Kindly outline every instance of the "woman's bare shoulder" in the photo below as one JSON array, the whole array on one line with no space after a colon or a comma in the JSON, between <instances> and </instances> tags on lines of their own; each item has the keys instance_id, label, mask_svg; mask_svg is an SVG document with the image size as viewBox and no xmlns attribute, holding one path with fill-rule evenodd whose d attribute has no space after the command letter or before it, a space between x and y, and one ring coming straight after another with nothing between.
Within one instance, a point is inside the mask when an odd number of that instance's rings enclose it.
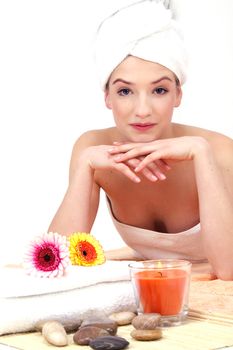
<instances>
[{"instance_id":1,"label":"woman's bare shoulder","mask_svg":"<svg viewBox=\"0 0 233 350\"><path fill-rule=\"evenodd\" d=\"M113 141L111 140L114 140L115 128L107 128L105 129L89 130L80 135L76 141L75 142L71 153L70 166L70 172L72 172L72 170L76 165L76 163L79 158L88 147L102 145L111 145Z\"/></svg>"},{"instance_id":2,"label":"woman's bare shoulder","mask_svg":"<svg viewBox=\"0 0 233 350\"><path fill-rule=\"evenodd\" d=\"M199 136L204 138L208 141L212 148L216 156L220 163L231 163L233 168L233 139L230 137L221 133L207 129L187 125L177 124L177 128L182 135L187 136Z\"/></svg>"},{"instance_id":3,"label":"woman's bare shoulder","mask_svg":"<svg viewBox=\"0 0 233 350\"><path fill-rule=\"evenodd\" d=\"M219 142L223 142L229 145L233 144L233 139L228 136L213 130L198 127L189 125L179 124L175 124L176 128L177 129L179 134L183 136L197 136L204 137L209 142L215 144L219 146Z\"/></svg>"},{"instance_id":4,"label":"woman's bare shoulder","mask_svg":"<svg viewBox=\"0 0 233 350\"><path fill-rule=\"evenodd\" d=\"M115 129L117 128L112 127L110 128L91 130L89 130L85 132L81 135L78 138L75 142L74 147L74 149L83 149L87 147L92 146L104 144L110 144L114 141Z\"/></svg>"}]
</instances>

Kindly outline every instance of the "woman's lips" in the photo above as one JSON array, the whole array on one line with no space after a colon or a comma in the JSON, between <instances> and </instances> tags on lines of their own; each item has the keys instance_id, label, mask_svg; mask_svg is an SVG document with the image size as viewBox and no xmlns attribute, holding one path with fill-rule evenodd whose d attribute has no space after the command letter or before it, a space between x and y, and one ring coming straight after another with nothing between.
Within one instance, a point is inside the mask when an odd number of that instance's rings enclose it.
<instances>
[{"instance_id":1,"label":"woman's lips","mask_svg":"<svg viewBox=\"0 0 233 350\"><path fill-rule=\"evenodd\" d=\"M133 128L139 131L146 131L154 127L157 124L148 123L142 124L144 123L132 123L134 124L130 124Z\"/></svg>"}]
</instances>

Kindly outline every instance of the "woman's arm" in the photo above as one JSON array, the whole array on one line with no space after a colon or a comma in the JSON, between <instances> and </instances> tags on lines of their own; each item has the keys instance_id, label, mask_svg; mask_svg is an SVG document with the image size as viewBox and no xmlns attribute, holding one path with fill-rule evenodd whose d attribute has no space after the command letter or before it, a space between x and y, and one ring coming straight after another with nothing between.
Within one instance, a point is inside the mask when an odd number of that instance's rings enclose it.
<instances>
[{"instance_id":1,"label":"woman's arm","mask_svg":"<svg viewBox=\"0 0 233 350\"><path fill-rule=\"evenodd\" d=\"M92 226L95 219L98 208L99 200L99 187L94 181L94 170L89 166L88 160L85 156L85 150L82 142L77 142L74 147L72 154L70 165L69 184L63 200L49 227L48 231L57 232L67 235L77 231L84 232L90 232Z\"/></svg>"},{"instance_id":2,"label":"woman's arm","mask_svg":"<svg viewBox=\"0 0 233 350\"><path fill-rule=\"evenodd\" d=\"M200 216L203 243L207 257L218 277L227 280L233 280L233 142L226 139L221 141L217 147L221 147L221 156L219 151L218 159L216 158L210 146L206 143L202 144L196 152L194 158L194 163L199 200Z\"/></svg>"},{"instance_id":3,"label":"woman's arm","mask_svg":"<svg viewBox=\"0 0 233 350\"><path fill-rule=\"evenodd\" d=\"M90 131L82 135L77 141L74 146L71 158L69 177L69 184L63 200L49 227L48 231L57 232L67 235L77 231L90 232L95 219L99 203L99 195L100 189L94 178L95 170L102 169L115 169L136 183L139 179L138 176L127 166L124 164L118 164L114 161L112 156L108 153L109 145L100 145L102 138L98 133ZM150 176L151 172L147 169L145 169L145 176Z\"/></svg>"},{"instance_id":4,"label":"woman's arm","mask_svg":"<svg viewBox=\"0 0 233 350\"><path fill-rule=\"evenodd\" d=\"M200 220L201 224L203 245L208 259L218 277L222 279L233 280L233 175L233 142L230 138L217 137L215 141L215 151L203 137L195 136L187 136L170 139L159 140L145 144L131 144L119 146L110 149L110 154L116 155L115 162L127 162L130 158L145 157L136 168L134 172L139 173L147 166L158 159L178 161L187 160L193 161L199 201Z\"/></svg>"}]
</instances>

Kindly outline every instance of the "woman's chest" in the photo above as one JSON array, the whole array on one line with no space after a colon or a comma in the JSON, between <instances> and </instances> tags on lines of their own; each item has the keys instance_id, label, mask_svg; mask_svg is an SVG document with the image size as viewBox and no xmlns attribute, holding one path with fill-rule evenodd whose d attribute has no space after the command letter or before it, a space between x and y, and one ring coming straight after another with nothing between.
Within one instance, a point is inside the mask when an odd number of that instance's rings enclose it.
<instances>
[{"instance_id":1,"label":"woman's chest","mask_svg":"<svg viewBox=\"0 0 233 350\"><path fill-rule=\"evenodd\" d=\"M187 174L180 179L169 179L162 181L158 181L154 183L144 179L139 184L135 184L128 180L123 176L114 176L114 174L109 175L101 186L105 192L110 201L113 214L118 221L129 225L143 228L160 232L173 233L180 232L188 229L195 225L199 222L199 217L198 198L195 180L191 173Z\"/></svg>"}]
</instances>

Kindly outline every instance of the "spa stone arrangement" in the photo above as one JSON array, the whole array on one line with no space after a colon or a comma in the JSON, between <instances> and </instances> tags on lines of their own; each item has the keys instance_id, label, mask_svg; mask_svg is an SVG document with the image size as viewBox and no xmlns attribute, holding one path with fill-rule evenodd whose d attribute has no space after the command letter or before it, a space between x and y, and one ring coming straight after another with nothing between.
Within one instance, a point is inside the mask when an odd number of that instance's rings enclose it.
<instances>
[{"instance_id":1,"label":"spa stone arrangement","mask_svg":"<svg viewBox=\"0 0 233 350\"><path fill-rule=\"evenodd\" d=\"M129 341L117 335L117 331L119 326L133 325L133 329L130 333L131 337L139 341L148 341L157 340L162 337L162 331L159 327L160 318L160 314L143 314L137 315L130 311L121 311L123 312L114 313L106 317L93 317L69 326L64 327L60 322L51 320L52 321L39 322L36 327L37 330L41 332L43 337L48 343L57 347L63 347L69 345L68 333L73 333L73 342L78 345L88 345L93 349L107 349L116 350L124 349L129 345Z\"/></svg>"}]
</instances>

